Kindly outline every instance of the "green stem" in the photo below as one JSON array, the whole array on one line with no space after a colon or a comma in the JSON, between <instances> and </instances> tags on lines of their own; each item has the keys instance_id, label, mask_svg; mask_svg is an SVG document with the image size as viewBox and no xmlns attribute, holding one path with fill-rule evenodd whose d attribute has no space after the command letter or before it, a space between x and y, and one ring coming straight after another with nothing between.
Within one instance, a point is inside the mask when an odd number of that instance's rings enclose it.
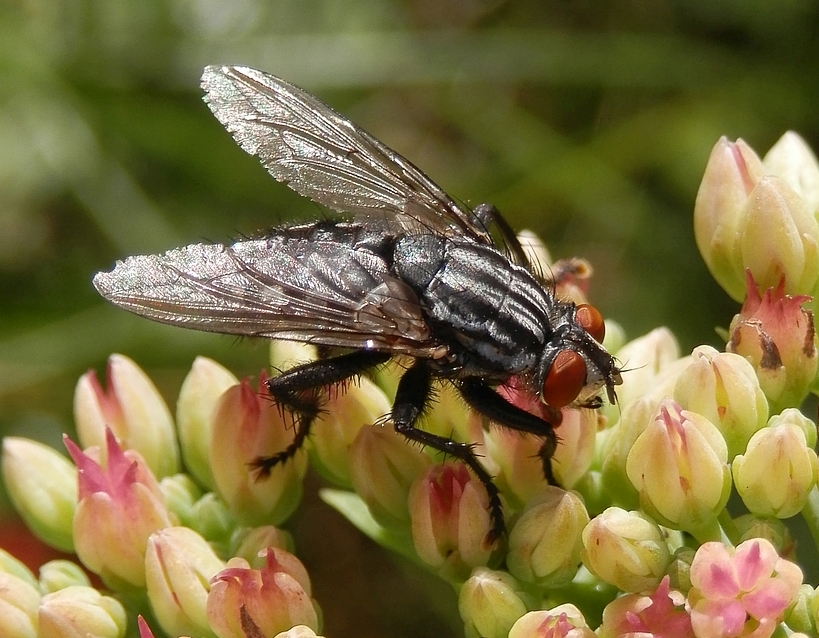
<instances>
[{"instance_id":1,"label":"green stem","mask_svg":"<svg viewBox=\"0 0 819 638\"><path fill-rule=\"evenodd\" d=\"M814 540L814 544L819 548L819 489L815 485L809 493L806 504L801 513L807 525Z\"/></svg>"}]
</instances>

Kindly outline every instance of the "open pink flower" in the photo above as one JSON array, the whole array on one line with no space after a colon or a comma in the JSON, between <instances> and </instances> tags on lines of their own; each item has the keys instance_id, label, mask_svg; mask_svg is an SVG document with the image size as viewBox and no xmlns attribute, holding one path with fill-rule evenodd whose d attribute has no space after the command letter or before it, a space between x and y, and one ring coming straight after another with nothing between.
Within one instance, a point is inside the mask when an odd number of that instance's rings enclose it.
<instances>
[{"instance_id":1,"label":"open pink flower","mask_svg":"<svg viewBox=\"0 0 819 638\"><path fill-rule=\"evenodd\" d=\"M691 565L690 574L692 586L688 599L694 632L697 637L717 638L728 637L769 638L782 620L785 611L795 598L802 583L802 572L798 566L779 557L771 543L764 539L753 539L740 544L734 551L717 542L704 543L698 550Z\"/></svg>"}]
</instances>

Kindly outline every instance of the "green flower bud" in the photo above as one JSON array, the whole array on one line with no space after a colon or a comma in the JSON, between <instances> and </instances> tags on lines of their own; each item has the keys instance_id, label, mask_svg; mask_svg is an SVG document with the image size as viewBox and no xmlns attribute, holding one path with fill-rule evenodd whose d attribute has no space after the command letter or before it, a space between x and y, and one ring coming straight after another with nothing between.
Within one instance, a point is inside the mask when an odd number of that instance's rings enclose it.
<instances>
[{"instance_id":1,"label":"green flower bud","mask_svg":"<svg viewBox=\"0 0 819 638\"><path fill-rule=\"evenodd\" d=\"M36 588L38 587L38 581L28 567L8 552L0 548L0 573L5 573L13 576L23 581Z\"/></svg>"},{"instance_id":2,"label":"green flower bud","mask_svg":"<svg viewBox=\"0 0 819 638\"><path fill-rule=\"evenodd\" d=\"M809 494L816 484L818 467L816 452L807 444L802 423L806 419L796 408L791 408L771 419L767 427L759 431L751 438L745 454L736 457L732 465L732 471L736 488L748 509L757 516L771 516L784 519L794 515L803 509Z\"/></svg>"},{"instance_id":3,"label":"green flower bud","mask_svg":"<svg viewBox=\"0 0 819 638\"><path fill-rule=\"evenodd\" d=\"M201 356L196 358L181 387L177 403L176 419L182 455L187 470L200 484L212 490L215 486L210 467L209 453L211 436L212 412L221 394L231 386L239 383L233 374L213 360Z\"/></svg>"},{"instance_id":4,"label":"green flower bud","mask_svg":"<svg viewBox=\"0 0 819 638\"><path fill-rule=\"evenodd\" d=\"M736 300L741 300L744 290L744 269L739 244L741 224L745 216L744 207L754 186L764 174L762 162L752 148L740 139L733 143L723 136L717 143L710 155L696 199L694 214L694 223L696 242L707 266L718 283Z\"/></svg>"},{"instance_id":5,"label":"green flower bud","mask_svg":"<svg viewBox=\"0 0 819 638\"><path fill-rule=\"evenodd\" d=\"M616 352L616 356L619 361L627 362L629 373L623 376L623 384L617 390L619 409L624 409L635 399L643 395L650 389L654 387L657 376L670 365L680 358L680 351L678 343L672 332L664 326L629 342Z\"/></svg>"},{"instance_id":6,"label":"green flower bud","mask_svg":"<svg viewBox=\"0 0 819 638\"><path fill-rule=\"evenodd\" d=\"M729 459L743 452L752 435L766 424L768 416L768 404L752 365L741 356L730 353L721 353L709 346L698 346L692 353L693 360L680 375L674 389L674 399L685 410L698 413L718 428L725 440Z\"/></svg>"},{"instance_id":7,"label":"green flower bud","mask_svg":"<svg viewBox=\"0 0 819 638\"><path fill-rule=\"evenodd\" d=\"M784 621L790 630L797 632L803 632L808 636L813 636L817 634L817 627L811 609L811 602L814 596L814 588L807 584L804 584L800 586L795 602L786 610ZM795 632L792 636L796 636Z\"/></svg>"},{"instance_id":8,"label":"green flower bud","mask_svg":"<svg viewBox=\"0 0 819 638\"><path fill-rule=\"evenodd\" d=\"M661 402L655 419L635 442L627 459L627 475L640 494L640 501L644 510L663 524L697 534L713 525L717 515L724 507L730 494L731 482L727 462L726 444L718 429L703 416L682 409L670 398Z\"/></svg>"},{"instance_id":9,"label":"green flower bud","mask_svg":"<svg viewBox=\"0 0 819 638\"><path fill-rule=\"evenodd\" d=\"M519 583L507 572L491 570L483 567L477 567L460 589L458 604L460 615L465 625L465 638L506 638L516 621L527 612L528 598Z\"/></svg>"},{"instance_id":10,"label":"green flower bud","mask_svg":"<svg viewBox=\"0 0 819 638\"><path fill-rule=\"evenodd\" d=\"M192 527L196 519L192 512L195 503L202 495L202 491L188 474L177 474L162 479L158 484L168 510L176 516L182 525Z\"/></svg>"},{"instance_id":11,"label":"green flower bud","mask_svg":"<svg viewBox=\"0 0 819 638\"><path fill-rule=\"evenodd\" d=\"M591 520L582 533L583 550L582 555L583 564L595 575L625 592L637 593L651 591L659 584L671 560L663 532L657 525L638 512L629 512L613 506Z\"/></svg>"},{"instance_id":12,"label":"green flower bud","mask_svg":"<svg viewBox=\"0 0 819 638\"><path fill-rule=\"evenodd\" d=\"M74 414L78 437L83 448L99 447L104 457L106 446L105 430L110 427L124 448L137 450L156 476L160 478L179 472L179 455L174 424L165 401L147 375L128 357L116 354L109 356L107 374L107 393L101 386L94 371L90 371L81 377L76 387L74 398Z\"/></svg>"},{"instance_id":13,"label":"green flower bud","mask_svg":"<svg viewBox=\"0 0 819 638\"><path fill-rule=\"evenodd\" d=\"M785 558L791 558L787 555L793 552L795 543L788 528L780 519L767 517L761 518L751 514L745 514L732 520L739 535L739 543L756 538L763 538L772 544L778 553Z\"/></svg>"},{"instance_id":14,"label":"green flower bud","mask_svg":"<svg viewBox=\"0 0 819 638\"><path fill-rule=\"evenodd\" d=\"M510 573L520 580L543 587L558 587L569 583L574 577L578 569L582 547L581 533L589 521L589 516L581 500L576 494L551 486L546 486L528 503L509 534L509 546L506 561Z\"/></svg>"},{"instance_id":15,"label":"green flower bud","mask_svg":"<svg viewBox=\"0 0 819 638\"><path fill-rule=\"evenodd\" d=\"M816 211L819 207L819 164L816 157L803 138L793 131L787 131L765 155L763 162L766 171L784 180L805 202L809 211Z\"/></svg>"},{"instance_id":16,"label":"green flower bud","mask_svg":"<svg viewBox=\"0 0 819 638\"><path fill-rule=\"evenodd\" d=\"M68 560L53 560L46 563L40 567L38 582L41 593L51 593L72 586L80 586L91 587L90 581L84 570L77 564Z\"/></svg>"},{"instance_id":17,"label":"green flower bud","mask_svg":"<svg viewBox=\"0 0 819 638\"><path fill-rule=\"evenodd\" d=\"M764 288L775 287L784 276L786 291L790 294L806 294L813 290L819 277L819 225L803 199L781 179L771 176L763 176L752 191L746 204L739 247L743 266L751 272L756 282Z\"/></svg>"},{"instance_id":18,"label":"green flower bud","mask_svg":"<svg viewBox=\"0 0 819 638\"><path fill-rule=\"evenodd\" d=\"M346 488L352 488L349 463L349 449L358 432L362 427L370 426L390 411L391 405L383 391L366 377L362 377L354 384L349 385L344 391L337 389L330 389L331 396L320 415L311 425L311 441L310 458L315 469L325 478L336 485Z\"/></svg>"},{"instance_id":19,"label":"green flower bud","mask_svg":"<svg viewBox=\"0 0 819 638\"><path fill-rule=\"evenodd\" d=\"M30 530L45 542L55 548L69 552L73 551L72 524L77 498L77 471L70 461L49 446L27 439L16 437L4 437L2 447L2 477L12 502Z\"/></svg>"},{"instance_id":20,"label":"green flower bud","mask_svg":"<svg viewBox=\"0 0 819 638\"><path fill-rule=\"evenodd\" d=\"M221 396L212 414L212 437L210 451L211 466L218 493L236 517L244 524L251 525L283 522L294 510L302 495L302 482L306 469L307 457L301 453L273 467L269 475L261 479L249 467L258 458L279 453L292 443L293 433L289 423L290 416L284 413L264 397L266 374L260 376L259 391L255 391L246 380L229 388Z\"/></svg>"},{"instance_id":21,"label":"green flower bud","mask_svg":"<svg viewBox=\"0 0 819 638\"><path fill-rule=\"evenodd\" d=\"M192 530L182 527L170 527L152 534L148 542L145 563L147 594L156 618L166 633L176 636L186 634L212 638L215 634L210 628L206 613L206 606L211 580L224 566L224 562L217 557L208 543Z\"/></svg>"},{"instance_id":22,"label":"green flower bud","mask_svg":"<svg viewBox=\"0 0 819 638\"><path fill-rule=\"evenodd\" d=\"M38 616L39 628L37 638L64 638L68 636L93 636L97 638L123 638L127 627L127 617L123 606L115 599L101 594L91 587L79 586L71 586L64 589L44 595L40 603Z\"/></svg>"},{"instance_id":23,"label":"green flower bud","mask_svg":"<svg viewBox=\"0 0 819 638\"><path fill-rule=\"evenodd\" d=\"M416 446L407 445L406 440L392 429L375 426L360 429L350 448L350 467L351 481L356 492L367 505L374 518L383 526L395 530L406 530L410 523L408 498L412 484L432 463L431 459Z\"/></svg>"},{"instance_id":24,"label":"green flower bud","mask_svg":"<svg viewBox=\"0 0 819 638\"><path fill-rule=\"evenodd\" d=\"M41 599L41 595L37 588L27 580L6 572L0 572L0 635L12 638L39 638L38 631L38 609Z\"/></svg>"}]
</instances>

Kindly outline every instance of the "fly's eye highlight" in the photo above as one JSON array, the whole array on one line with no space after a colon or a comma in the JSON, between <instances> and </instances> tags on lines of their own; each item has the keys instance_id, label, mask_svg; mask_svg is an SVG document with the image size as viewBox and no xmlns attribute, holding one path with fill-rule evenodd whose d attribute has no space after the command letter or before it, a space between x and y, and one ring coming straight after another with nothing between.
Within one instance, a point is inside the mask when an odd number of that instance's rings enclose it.
<instances>
[{"instance_id":1,"label":"fly's eye highlight","mask_svg":"<svg viewBox=\"0 0 819 638\"><path fill-rule=\"evenodd\" d=\"M581 304L577 306L575 318L578 324L588 332L598 343L602 343L605 336L605 325L604 320L600 312L594 307L589 304Z\"/></svg>"},{"instance_id":2,"label":"fly's eye highlight","mask_svg":"<svg viewBox=\"0 0 819 638\"><path fill-rule=\"evenodd\" d=\"M586 365L581 355L571 349L564 349L556 356L546 377L543 387L542 398L549 405L556 408L566 407L576 399L585 385L586 379Z\"/></svg>"}]
</instances>

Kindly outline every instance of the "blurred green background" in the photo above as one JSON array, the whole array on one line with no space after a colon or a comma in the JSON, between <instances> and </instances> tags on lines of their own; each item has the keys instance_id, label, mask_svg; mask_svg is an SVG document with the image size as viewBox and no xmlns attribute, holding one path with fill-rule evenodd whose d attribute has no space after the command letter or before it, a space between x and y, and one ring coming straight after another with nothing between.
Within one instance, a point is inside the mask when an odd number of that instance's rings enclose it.
<instances>
[{"instance_id":1,"label":"blurred green background","mask_svg":"<svg viewBox=\"0 0 819 638\"><path fill-rule=\"evenodd\" d=\"M720 135L745 138L762 154L787 128L800 132L814 147L819 141L819 4L811 0L620 0L616 1L496 0L7 0L0 5L0 430L58 443L61 432L71 430L71 400L76 377L90 367L102 371L109 352L125 352L150 372L171 404L195 354L211 356L241 375L256 375L268 356L263 344L156 325L104 304L90 285L91 275L130 254L160 251L190 242L230 240L288 220L321 216L322 210L278 184L231 140L201 101L198 79L205 64L240 63L269 71L313 92L421 167L453 196L473 205L486 200L499 206L515 228L532 228L547 242L555 257L581 255L596 266L590 297L605 315L620 320L631 337L666 324L678 335L685 351L702 342L719 344L713 327L728 324L736 306L713 284L694 247L691 214L698 183L711 148ZM378 551L312 498L292 524L332 636L423 636L460 631L452 593Z\"/></svg>"}]
</instances>

